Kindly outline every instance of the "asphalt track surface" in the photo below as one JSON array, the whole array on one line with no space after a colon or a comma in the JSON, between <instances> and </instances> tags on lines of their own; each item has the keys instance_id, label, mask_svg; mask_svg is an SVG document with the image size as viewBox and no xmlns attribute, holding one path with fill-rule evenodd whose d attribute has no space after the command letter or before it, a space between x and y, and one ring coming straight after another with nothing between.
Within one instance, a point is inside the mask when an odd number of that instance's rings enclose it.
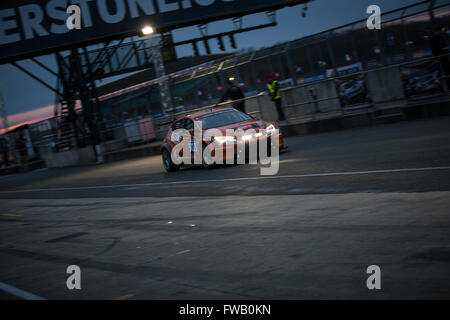
<instances>
[{"instance_id":1,"label":"asphalt track surface","mask_svg":"<svg viewBox=\"0 0 450 320\"><path fill-rule=\"evenodd\" d=\"M450 117L399 123L287 139L289 152L280 155L280 169L277 176L262 177L258 165L218 167L214 169L188 168L169 174L164 172L160 156L85 167L45 170L0 177L0 293L0 297L9 298L20 296L11 286L28 294L49 299L335 299L345 298L384 299L450 298L450 130ZM82 269L82 290L68 290L66 286L66 267L77 264ZM368 265L378 265L381 269L382 290L367 290Z\"/></svg>"}]
</instances>

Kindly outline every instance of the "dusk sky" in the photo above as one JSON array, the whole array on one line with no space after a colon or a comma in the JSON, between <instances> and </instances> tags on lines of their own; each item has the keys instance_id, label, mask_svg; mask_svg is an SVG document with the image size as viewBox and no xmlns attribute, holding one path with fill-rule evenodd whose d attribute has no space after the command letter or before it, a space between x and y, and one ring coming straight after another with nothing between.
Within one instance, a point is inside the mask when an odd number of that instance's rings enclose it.
<instances>
[{"instance_id":1,"label":"dusk sky","mask_svg":"<svg viewBox=\"0 0 450 320\"><path fill-rule=\"evenodd\" d=\"M287 8L278 11L277 18L279 26L238 35L236 38L239 49L252 47L256 48L269 46L281 41L292 40L368 17L366 10L369 5L376 4L381 7L382 12L388 11L421 1L413 0L315 0L309 4L306 18L301 17L302 6ZM0 87L3 91L7 112L9 116L10 125L24 121L38 119L47 115L51 115L53 108L49 106L54 104L54 93L11 65L0 65ZM28 61L23 61L19 64L39 75L42 79L53 86L56 86L56 78ZM191 27L174 31L175 42L199 36L197 27ZM209 33L213 34L234 28L231 20L217 22L209 25ZM257 14L244 18L244 26L250 26L268 22L265 14ZM45 56L38 59L56 71L56 65L54 56ZM191 46L177 48L178 56L192 55ZM212 40L211 47L213 53L220 52Z\"/></svg>"}]
</instances>

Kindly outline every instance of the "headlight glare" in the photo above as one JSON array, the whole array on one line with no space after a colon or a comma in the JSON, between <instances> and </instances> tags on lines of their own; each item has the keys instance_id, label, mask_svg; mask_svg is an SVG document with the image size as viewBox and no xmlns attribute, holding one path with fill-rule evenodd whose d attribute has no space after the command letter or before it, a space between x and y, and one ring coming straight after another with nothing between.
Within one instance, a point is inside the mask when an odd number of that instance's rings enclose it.
<instances>
[{"instance_id":1,"label":"headlight glare","mask_svg":"<svg viewBox=\"0 0 450 320\"><path fill-rule=\"evenodd\" d=\"M214 140L221 144L228 142L233 142L235 141L235 137L229 136L217 136L213 138L215 139Z\"/></svg>"}]
</instances>

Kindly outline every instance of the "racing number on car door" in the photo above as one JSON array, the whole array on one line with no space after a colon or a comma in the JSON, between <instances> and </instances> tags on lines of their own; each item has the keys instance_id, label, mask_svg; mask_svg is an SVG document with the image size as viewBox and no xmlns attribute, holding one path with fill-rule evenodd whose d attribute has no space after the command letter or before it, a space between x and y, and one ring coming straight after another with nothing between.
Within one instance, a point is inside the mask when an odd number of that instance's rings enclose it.
<instances>
[{"instance_id":1,"label":"racing number on car door","mask_svg":"<svg viewBox=\"0 0 450 320\"><path fill-rule=\"evenodd\" d=\"M173 132L179 129L183 128L183 120L180 120L176 122L172 125L172 132ZM176 144L178 143L176 141L172 141Z\"/></svg>"},{"instance_id":2,"label":"racing number on car door","mask_svg":"<svg viewBox=\"0 0 450 320\"><path fill-rule=\"evenodd\" d=\"M190 143L190 152L193 153L197 152L197 148L194 140L192 139Z\"/></svg>"},{"instance_id":3,"label":"racing number on car door","mask_svg":"<svg viewBox=\"0 0 450 320\"><path fill-rule=\"evenodd\" d=\"M184 121L183 125L184 129L189 131L191 132L194 128L194 123L191 119L186 118ZM197 147L195 143L195 140L193 135L191 135L191 139L189 147L190 148L190 152L193 153L197 152Z\"/></svg>"}]
</instances>

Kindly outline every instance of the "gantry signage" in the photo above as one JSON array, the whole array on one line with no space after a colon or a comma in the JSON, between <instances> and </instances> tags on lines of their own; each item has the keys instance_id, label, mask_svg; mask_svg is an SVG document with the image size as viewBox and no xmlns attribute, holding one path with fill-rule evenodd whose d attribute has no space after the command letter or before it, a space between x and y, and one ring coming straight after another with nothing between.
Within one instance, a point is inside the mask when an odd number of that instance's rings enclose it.
<instances>
[{"instance_id":1,"label":"gantry signage","mask_svg":"<svg viewBox=\"0 0 450 320\"><path fill-rule=\"evenodd\" d=\"M0 64L29 57L63 50L76 46L82 46L130 36L137 35L144 25L150 25L158 32L163 32L182 27L204 23L251 13L277 9L287 6L305 3L311 0L188 0L16 0L0 0ZM70 14L66 12L69 5L77 5L81 10L81 29L69 29L66 24Z\"/></svg>"}]
</instances>

